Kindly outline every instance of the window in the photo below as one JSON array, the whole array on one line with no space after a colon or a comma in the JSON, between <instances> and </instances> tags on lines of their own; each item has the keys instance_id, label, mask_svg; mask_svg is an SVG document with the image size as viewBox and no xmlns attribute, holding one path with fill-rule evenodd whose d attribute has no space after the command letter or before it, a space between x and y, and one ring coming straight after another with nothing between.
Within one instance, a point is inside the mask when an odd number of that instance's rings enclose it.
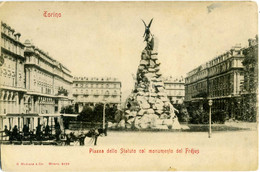
<instances>
[{"instance_id":1,"label":"window","mask_svg":"<svg viewBox=\"0 0 260 172\"><path fill-rule=\"evenodd\" d=\"M4 42L4 47L6 47L6 40L4 39L3 38Z\"/></svg>"},{"instance_id":2,"label":"window","mask_svg":"<svg viewBox=\"0 0 260 172\"><path fill-rule=\"evenodd\" d=\"M11 42L7 41L8 45L8 49L10 50L10 46Z\"/></svg>"}]
</instances>

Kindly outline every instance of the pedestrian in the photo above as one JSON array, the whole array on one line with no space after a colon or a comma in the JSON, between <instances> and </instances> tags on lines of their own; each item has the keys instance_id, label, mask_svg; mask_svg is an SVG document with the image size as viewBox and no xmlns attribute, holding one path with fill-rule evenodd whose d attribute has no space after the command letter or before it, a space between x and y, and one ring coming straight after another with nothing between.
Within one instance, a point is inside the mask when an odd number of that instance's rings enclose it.
<instances>
[{"instance_id":1,"label":"pedestrian","mask_svg":"<svg viewBox=\"0 0 260 172\"><path fill-rule=\"evenodd\" d=\"M26 126L28 125L24 125L23 130L23 132L24 136L28 136L29 134L29 127Z\"/></svg>"},{"instance_id":2,"label":"pedestrian","mask_svg":"<svg viewBox=\"0 0 260 172\"><path fill-rule=\"evenodd\" d=\"M48 136L50 131L49 125L47 124L45 128L45 136Z\"/></svg>"},{"instance_id":3,"label":"pedestrian","mask_svg":"<svg viewBox=\"0 0 260 172\"><path fill-rule=\"evenodd\" d=\"M4 131L5 135L9 135L9 130L7 129L7 125L5 125L5 127Z\"/></svg>"},{"instance_id":4,"label":"pedestrian","mask_svg":"<svg viewBox=\"0 0 260 172\"><path fill-rule=\"evenodd\" d=\"M58 124L55 129L55 133L56 139L58 142L60 139L61 132L60 125Z\"/></svg>"},{"instance_id":5,"label":"pedestrian","mask_svg":"<svg viewBox=\"0 0 260 172\"><path fill-rule=\"evenodd\" d=\"M41 139L42 134L41 129L41 125L38 125L36 128L36 136L37 140L41 140L42 138Z\"/></svg>"},{"instance_id":6,"label":"pedestrian","mask_svg":"<svg viewBox=\"0 0 260 172\"><path fill-rule=\"evenodd\" d=\"M4 134L5 132L4 140L8 140L10 135L10 131L7 129L7 125L5 125Z\"/></svg>"},{"instance_id":7,"label":"pedestrian","mask_svg":"<svg viewBox=\"0 0 260 172\"><path fill-rule=\"evenodd\" d=\"M85 137L86 137L84 133L83 134L83 130L79 136L79 140L80 146L84 146Z\"/></svg>"},{"instance_id":8,"label":"pedestrian","mask_svg":"<svg viewBox=\"0 0 260 172\"><path fill-rule=\"evenodd\" d=\"M71 138L70 134L67 134L65 135L66 137L65 145L70 145L71 139Z\"/></svg>"},{"instance_id":9,"label":"pedestrian","mask_svg":"<svg viewBox=\"0 0 260 172\"><path fill-rule=\"evenodd\" d=\"M12 135L13 139L16 139L17 141L18 137L18 132L17 125L15 125L12 131Z\"/></svg>"}]
</instances>

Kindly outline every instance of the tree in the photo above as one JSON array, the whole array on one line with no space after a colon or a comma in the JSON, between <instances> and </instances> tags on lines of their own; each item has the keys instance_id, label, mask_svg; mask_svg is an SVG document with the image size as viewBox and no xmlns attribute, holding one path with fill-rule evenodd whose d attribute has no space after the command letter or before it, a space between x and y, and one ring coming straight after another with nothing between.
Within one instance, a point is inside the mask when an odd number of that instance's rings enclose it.
<instances>
[{"instance_id":1,"label":"tree","mask_svg":"<svg viewBox=\"0 0 260 172\"><path fill-rule=\"evenodd\" d=\"M103 106L105 106L101 103L97 104L96 104L93 111L93 122L102 122L103 120Z\"/></svg>"},{"instance_id":2,"label":"tree","mask_svg":"<svg viewBox=\"0 0 260 172\"><path fill-rule=\"evenodd\" d=\"M66 113L67 114L76 114L75 110L73 106L74 105L67 105L69 106L62 107L61 111L59 112L62 114Z\"/></svg>"},{"instance_id":3,"label":"tree","mask_svg":"<svg viewBox=\"0 0 260 172\"><path fill-rule=\"evenodd\" d=\"M99 123L103 122L103 116L104 104L100 103L96 104L93 109L89 106L84 106L82 111L80 113L78 117L79 122L80 121L84 121L96 123L98 122ZM107 104L106 103L105 112L105 121L109 121L114 122L115 118L115 115L117 110L117 106L115 106L115 105L111 107Z\"/></svg>"},{"instance_id":4,"label":"tree","mask_svg":"<svg viewBox=\"0 0 260 172\"><path fill-rule=\"evenodd\" d=\"M89 106L84 106L82 111L80 113L77 119L77 120L82 121L88 121L89 122L93 120L93 111L91 107Z\"/></svg>"},{"instance_id":5,"label":"tree","mask_svg":"<svg viewBox=\"0 0 260 172\"><path fill-rule=\"evenodd\" d=\"M189 118L189 115L187 110L184 104L177 104L173 106L180 112L176 112L176 114L178 118L179 122L188 122Z\"/></svg>"},{"instance_id":6,"label":"tree","mask_svg":"<svg viewBox=\"0 0 260 172\"><path fill-rule=\"evenodd\" d=\"M200 109L195 110L190 113L190 117L189 122L193 124L207 124L209 120L209 116L207 112L203 109L202 108Z\"/></svg>"},{"instance_id":7,"label":"tree","mask_svg":"<svg viewBox=\"0 0 260 172\"><path fill-rule=\"evenodd\" d=\"M115 105L112 107L108 107L110 106L106 107L106 121L114 122L115 120L115 115L117 110L117 106Z\"/></svg>"}]
</instances>

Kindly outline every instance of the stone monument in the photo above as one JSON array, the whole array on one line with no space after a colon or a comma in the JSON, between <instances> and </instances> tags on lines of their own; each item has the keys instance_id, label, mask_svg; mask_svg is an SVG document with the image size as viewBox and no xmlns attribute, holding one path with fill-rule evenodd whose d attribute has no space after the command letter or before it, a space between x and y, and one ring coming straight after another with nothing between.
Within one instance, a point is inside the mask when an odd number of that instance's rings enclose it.
<instances>
[{"instance_id":1,"label":"stone monument","mask_svg":"<svg viewBox=\"0 0 260 172\"><path fill-rule=\"evenodd\" d=\"M180 129L180 125L177 118L175 114L176 109L172 105L169 100L165 91L162 75L160 71L160 63L157 56L159 54L153 50L156 43L154 40L154 35L152 35L150 29L153 20L152 18L148 26L147 26L145 22L142 20L145 26L145 31L143 36L146 43L146 46L142 52L139 66L136 75L135 87L132 92L127 99L125 105L125 117L124 121L127 128L144 128L167 129Z\"/></svg>"}]
</instances>

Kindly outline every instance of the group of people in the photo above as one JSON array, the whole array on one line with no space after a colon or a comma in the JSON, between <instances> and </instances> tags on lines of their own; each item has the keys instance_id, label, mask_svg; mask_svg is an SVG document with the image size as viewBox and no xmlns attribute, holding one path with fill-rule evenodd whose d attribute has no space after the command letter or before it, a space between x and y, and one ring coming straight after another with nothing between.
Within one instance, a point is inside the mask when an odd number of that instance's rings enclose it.
<instances>
[{"instance_id":1,"label":"group of people","mask_svg":"<svg viewBox=\"0 0 260 172\"><path fill-rule=\"evenodd\" d=\"M38 125L36 128L36 132L35 130L31 130L30 131L29 126L25 125L23 127L22 132L20 132L16 124L13 129L8 130L7 125L5 125L4 132L5 135L4 136L5 140L11 140L9 141L18 140L27 140L27 139L31 140L32 138L36 138L36 140L41 140L45 137L46 138L50 138L52 135L51 130L49 125L46 125L46 126L42 128L42 125ZM60 126L61 125L57 124L55 126L55 136L56 140L60 140L61 132Z\"/></svg>"},{"instance_id":2,"label":"group of people","mask_svg":"<svg viewBox=\"0 0 260 172\"><path fill-rule=\"evenodd\" d=\"M4 138L7 140L9 139L10 140L15 140L16 138L16 140L20 139L20 136L19 131L17 127L17 125L15 125L13 129L11 130L13 131L9 130L8 129L6 125L5 126L4 132L5 134Z\"/></svg>"},{"instance_id":3,"label":"group of people","mask_svg":"<svg viewBox=\"0 0 260 172\"><path fill-rule=\"evenodd\" d=\"M9 130L7 126L8 125L5 125L3 133L4 133L4 136L5 140L14 141L37 141L52 140L61 141L61 139L64 138L65 135L65 145L70 145L71 142L78 142L82 147L85 143L84 142L86 137L90 137L92 142L93 140L94 145L97 145L97 141L98 137L103 135L107 136L107 126L106 124L104 129L100 128L94 128L96 127L91 128L88 132L83 132L83 130L80 132L71 132L68 134L62 135L62 132L60 124L57 121L54 126L55 130L55 134L51 134L53 133L50 126L48 125L44 126L39 124L36 128L37 129L30 130L29 126L28 125L24 125L21 132L19 129L16 124L12 129Z\"/></svg>"}]
</instances>

